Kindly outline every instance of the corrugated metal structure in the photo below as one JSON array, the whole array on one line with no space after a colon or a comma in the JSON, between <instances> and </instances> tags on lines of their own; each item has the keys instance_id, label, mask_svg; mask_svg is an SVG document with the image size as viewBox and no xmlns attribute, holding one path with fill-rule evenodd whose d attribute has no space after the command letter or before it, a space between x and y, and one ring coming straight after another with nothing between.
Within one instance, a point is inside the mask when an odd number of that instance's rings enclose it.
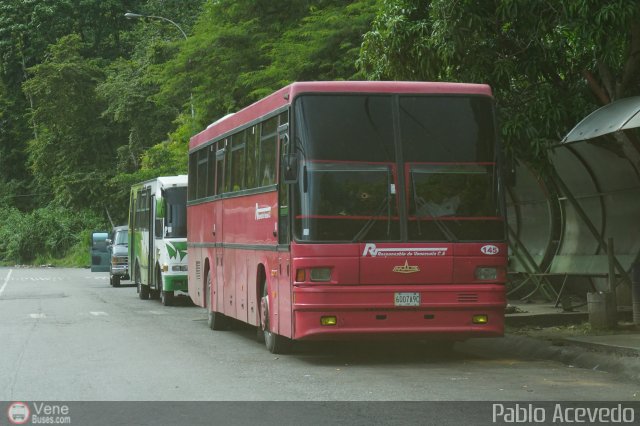
<instances>
[{"instance_id":1,"label":"corrugated metal structure","mask_svg":"<svg viewBox=\"0 0 640 426\"><path fill-rule=\"evenodd\" d=\"M578 282L597 290L606 289L608 275L615 270L616 284L629 283L629 273L640 252L640 142L636 128L640 125L640 96L612 103L594 112L577 125L549 155L554 168L543 176L524 165L517 166L515 183L509 190L509 222L512 259L510 265L512 274L520 277L520 284L515 285L513 290L530 290L519 294L526 298L537 294L548 299L556 297L566 283ZM609 241L613 242L614 258L610 265L607 251Z\"/></svg>"}]
</instances>

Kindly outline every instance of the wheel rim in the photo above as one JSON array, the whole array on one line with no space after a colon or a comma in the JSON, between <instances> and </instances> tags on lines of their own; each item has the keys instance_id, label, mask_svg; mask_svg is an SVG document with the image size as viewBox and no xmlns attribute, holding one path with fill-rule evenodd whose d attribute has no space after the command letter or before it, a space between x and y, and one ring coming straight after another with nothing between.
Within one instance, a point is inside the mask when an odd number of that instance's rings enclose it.
<instances>
[{"instance_id":1,"label":"wheel rim","mask_svg":"<svg viewBox=\"0 0 640 426\"><path fill-rule=\"evenodd\" d=\"M212 305L211 300L211 278L209 273L207 276L207 284L205 292L205 296L206 300L205 301L205 308L206 306L210 312L211 310L211 306L209 305Z\"/></svg>"},{"instance_id":2,"label":"wheel rim","mask_svg":"<svg viewBox=\"0 0 640 426\"><path fill-rule=\"evenodd\" d=\"M261 329L266 333L270 332L269 331L269 324L268 317L269 313L268 300L268 296L263 296L261 299Z\"/></svg>"}]
</instances>

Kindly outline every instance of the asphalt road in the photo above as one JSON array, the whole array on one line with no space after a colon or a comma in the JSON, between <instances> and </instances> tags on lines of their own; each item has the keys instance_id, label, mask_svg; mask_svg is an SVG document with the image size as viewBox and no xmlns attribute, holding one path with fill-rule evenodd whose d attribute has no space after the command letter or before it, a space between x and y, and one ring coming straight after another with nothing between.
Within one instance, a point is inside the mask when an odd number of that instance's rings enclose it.
<instances>
[{"instance_id":1,"label":"asphalt road","mask_svg":"<svg viewBox=\"0 0 640 426\"><path fill-rule=\"evenodd\" d=\"M611 374L568 366L552 361L533 361L505 356L479 357L463 344L457 344L454 353L446 356L430 353L422 343L328 343L298 344L291 355L272 355L255 338L255 330L240 325L229 331L214 332L208 329L204 310L187 304L165 308L156 300L139 301L134 287L111 288L107 273L93 273L85 269L27 268L0 268L0 400L85 401L460 401L639 401L640 386Z\"/></svg>"}]
</instances>

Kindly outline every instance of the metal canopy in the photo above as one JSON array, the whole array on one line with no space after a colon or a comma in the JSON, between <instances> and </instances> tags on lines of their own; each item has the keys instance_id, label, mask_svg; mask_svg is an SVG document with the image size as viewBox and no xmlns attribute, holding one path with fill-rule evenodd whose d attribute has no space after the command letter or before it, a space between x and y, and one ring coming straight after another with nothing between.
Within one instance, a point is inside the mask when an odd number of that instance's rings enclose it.
<instances>
[{"instance_id":1,"label":"metal canopy","mask_svg":"<svg viewBox=\"0 0 640 426\"><path fill-rule=\"evenodd\" d=\"M576 125L565 137L561 143L570 143L595 138L610 133L622 130L640 127L640 96L621 99L606 105L593 112Z\"/></svg>"}]
</instances>

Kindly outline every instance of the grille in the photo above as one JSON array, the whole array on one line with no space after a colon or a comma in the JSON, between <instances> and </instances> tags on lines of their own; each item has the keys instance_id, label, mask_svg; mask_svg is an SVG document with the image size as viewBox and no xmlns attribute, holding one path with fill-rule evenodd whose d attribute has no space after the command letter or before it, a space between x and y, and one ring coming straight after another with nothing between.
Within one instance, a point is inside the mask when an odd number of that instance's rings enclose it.
<instances>
[{"instance_id":1,"label":"grille","mask_svg":"<svg viewBox=\"0 0 640 426\"><path fill-rule=\"evenodd\" d=\"M478 300L478 296L477 294L469 293L459 293L458 296L458 302L464 303L477 302Z\"/></svg>"}]
</instances>

